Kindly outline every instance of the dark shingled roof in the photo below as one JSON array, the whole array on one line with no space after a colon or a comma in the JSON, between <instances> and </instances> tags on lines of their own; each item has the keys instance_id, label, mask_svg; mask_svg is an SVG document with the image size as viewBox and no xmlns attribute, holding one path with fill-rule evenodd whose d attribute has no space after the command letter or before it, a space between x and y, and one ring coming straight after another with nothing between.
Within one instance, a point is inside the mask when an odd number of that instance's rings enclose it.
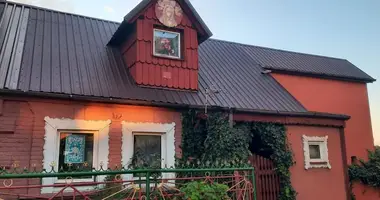
<instances>
[{"instance_id":1,"label":"dark shingled roof","mask_svg":"<svg viewBox=\"0 0 380 200\"><path fill-rule=\"evenodd\" d=\"M108 98L163 103L174 105L203 106L205 102L206 87L218 89L219 93L211 95L209 105L219 107L253 111L289 112L306 113L306 109L268 74L262 74L263 69L261 65L270 65L281 66L282 61L291 67L291 61L286 61L286 55L298 56L297 66L303 65L308 69L315 65L310 63L312 59L337 62L348 71L356 69L353 65L344 65L336 59L326 58L287 52L239 44L211 39L205 41L199 48L200 63L199 84L199 92L194 92L138 87L130 76L118 50L106 45L120 24L113 22L12 3L0 3L1 24L0 31L1 52L0 57L0 91L22 91L48 95L55 94L71 96ZM306 57L304 62L301 57Z\"/></svg>"},{"instance_id":2,"label":"dark shingled roof","mask_svg":"<svg viewBox=\"0 0 380 200\"><path fill-rule=\"evenodd\" d=\"M307 54L287 51L241 44L239 46L245 46L244 50L248 55L263 67L274 71L317 76L327 78L332 78L355 81L368 82L372 82L376 80L370 76L348 61L344 59L334 58Z\"/></svg>"}]
</instances>

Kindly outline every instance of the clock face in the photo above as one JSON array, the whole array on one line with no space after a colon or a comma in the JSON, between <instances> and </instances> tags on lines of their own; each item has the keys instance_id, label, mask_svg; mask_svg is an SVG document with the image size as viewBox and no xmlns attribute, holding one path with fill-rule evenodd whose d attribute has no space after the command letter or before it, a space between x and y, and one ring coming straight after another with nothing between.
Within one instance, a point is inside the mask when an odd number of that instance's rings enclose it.
<instances>
[{"instance_id":1,"label":"clock face","mask_svg":"<svg viewBox=\"0 0 380 200\"><path fill-rule=\"evenodd\" d=\"M181 8L179 4L174 0L158 0L155 10L156 14L156 16L162 24L163 24L168 27L176 27L181 22L183 15L182 9Z\"/></svg>"}]
</instances>

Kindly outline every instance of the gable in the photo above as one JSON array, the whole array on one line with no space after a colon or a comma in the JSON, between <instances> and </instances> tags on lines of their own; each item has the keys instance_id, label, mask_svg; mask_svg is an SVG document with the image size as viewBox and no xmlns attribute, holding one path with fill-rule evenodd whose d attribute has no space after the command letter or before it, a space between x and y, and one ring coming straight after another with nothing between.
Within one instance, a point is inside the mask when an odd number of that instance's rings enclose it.
<instances>
[{"instance_id":1,"label":"gable","mask_svg":"<svg viewBox=\"0 0 380 200\"><path fill-rule=\"evenodd\" d=\"M129 30L132 26L131 25L140 17L146 17L151 19L153 18L157 19L155 12L155 6L158 0L143 0L131 11L124 17L124 19L118 29L114 34L108 43L112 45L117 45L121 43L120 41L125 39L125 34L129 32ZM175 0L181 7L183 11L184 17L179 25L186 26L191 26L197 30L197 36L199 43L201 43L211 37L212 33L192 5L189 0Z\"/></svg>"},{"instance_id":2,"label":"gable","mask_svg":"<svg viewBox=\"0 0 380 200\"><path fill-rule=\"evenodd\" d=\"M129 32L125 34L125 39L121 41L120 50L126 65L131 75L138 85L152 87L156 87L187 90L198 90L198 71L199 67L198 56L198 47L199 43L197 30L186 14L182 11L182 7L173 0L160 0L158 3L150 4L138 17L131 26ZM173 13L176 9L175 17L165 19L164 8L170 8ZM174 3L175 7L170 6L163 8L160 6L160 2L170 3ZM165 37L165 35L173 35L177 40ZM155 33L162 33L163 35L159 37ZM167 41L168 43L163 46L162 41Z\"/></svg>"}]
</instances>

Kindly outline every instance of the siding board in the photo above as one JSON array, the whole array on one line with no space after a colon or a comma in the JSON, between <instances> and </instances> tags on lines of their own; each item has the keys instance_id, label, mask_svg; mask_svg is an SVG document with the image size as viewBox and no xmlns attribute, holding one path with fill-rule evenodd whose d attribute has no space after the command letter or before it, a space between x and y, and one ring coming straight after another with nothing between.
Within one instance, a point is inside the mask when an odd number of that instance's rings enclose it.
<instances>
[{"instance_id":1,"label":"siding board","mask_svg":"<svg viewBox=\"0 0 380 200\"><path fill-rule=\"evenodd\" d=\"M32 64L31 66L33 53L34 46L36 27L36 22L31 18L35 17L33 18L35 19L36 11L35 9L30 9L28 22L27 29L26 39L24 49L22 61L22 64L20 72L20 76L18 84L18 89L22 90L23 91L28 91L29 89L30 83L30 79L32 68Z\"/></svg>"},{"instance_id":2,"label":"siding board","mask_svg":"<svg viewBox=\"0 0 380 200\"><path fill-rule=\"evenodd\" d=\"M16 38L15 44L15 48L11 59L10 68L8 74L6 86L6 88L13 89L17 89L17 87L20 71L23 50L25 43L26 30L27 28L29 13L29 8L23 8L19 25Z\"/></svg>"},{"instance_id":3,"label":"siding board","mask_svg":"<svg viewBox=\"0 0 380 200\"><path fill-rule=\"evenodd\" d=\"M44 27L44 21L43 23L44 17L44 11L42 10L37 10L36 28L35 43L33 53L33 57L32 68L33 68L31 76L30 89L36 91L41 91L41 80L42 62L43 52L42 54L43 49Z\"/></svg>"},{"instance_id":4,"label":"siding board","mask_svg":"<svg viewBox=\"0 0 380 200\"><path fill-rule=\"evenodd\" d=\"M52 57L52 80L51 78L52 84L52 91L57 93L61 93L62 91L62 84L61 80L62 76L61 76L60 55L60 50L64 51L63 50L59 45L59 39L61 36L60 32L59 34L58 14L59 13L56 13L52 12L52 47L51 51Z\"/></svg>"},{"instance_id":5,"label":"siding board","mask_svg":"<svg viewBox=\"0 0 380 200\"><path fill-rule=\"evenodd\" d=\"M13 7L12 10L12 15L9 22L7 33L4 44L3 43L3 48L1 52L0 74L0 86L4 88L9 67L9 65L12 53L14 49L14 45L15 41L16 33L20 17L21 9L21 7Z\"/></svg>"},{"instance_id":6,"label":"siding board","mask_svg":"<svg viewBox=\"0 0 380 200\"><path fill-rule=\"evenodd\" d=\"M1 24L0 34L1 50L3 53L5 39L7 31L8 31L9 23L10 25L10 20L12 16L12 12L14 8L14 5L10 5L4 4L8 6L3 6L5 7L4 12L2 15Z\"/></svg>"},{"instance_id":7,"label":"siding board","mask_svg":"<svg viewBox=\"0 0 380 200\"><path fill-rule=\"evenodd\" d=\"M60 57L61 80L62 90L65 93L71 93L71 87L72 89L71 80L70 69L68 53L67 40L67 33L66 28L67 26L65 18L65 14L58 14L58 24L60 37L59 38L59 44L61 51L59 51Z\"/></svg>"},{"instance_id":8,"label":"siding board","mask_svg":"<svg viewBox=\"0 0 380 200\"><path fill-rule=\"evenodd\" d=\"M101 89L98 84L98 80L96 70L95 70L93 61L90 48L89 49L90 45L89 43L87 30L85 24L85 20L87 20L86 18L80 17L79 18L79 27L81 38L82 43L84 50L84 58L88 73L90 86L92 90L91 91L92 95L93 95L97 96L101 94Z\"/></svg>"},{"instance_id":9,"label":"siding board","mask_svg":"<svg viewBox=\"0 0 380 200\"><path fill-rule=\"evenodd\" d=\"M82 94L86 95L90 95L92 94L92 90L89 78L89 76L86 63L84 59L84 51L81 38L81 35L79 27L79 18L75 16L72 16L72 23L74 33L73 34L75 46L75 53L77 56L77 60L79 68L79 73L81 78L82 88Z\"/></svg>"},{"instance_id":10,"label":"siding board","mask_svg":"<svg viewBox=\"0 0 380 200\"><path fill-rule=\"evenodd\" d=\"M66 31L67 45L68 53L68 57L69 67L71 79L71 86L72 93L77 94L82 94L81 90L81 86L82 84L80 78L80 73L78 67L77 59L76 50L74 39L74 34L72 18L70 15L65 15L65 21L67 26Z\"/></svg>"}]
</instances>

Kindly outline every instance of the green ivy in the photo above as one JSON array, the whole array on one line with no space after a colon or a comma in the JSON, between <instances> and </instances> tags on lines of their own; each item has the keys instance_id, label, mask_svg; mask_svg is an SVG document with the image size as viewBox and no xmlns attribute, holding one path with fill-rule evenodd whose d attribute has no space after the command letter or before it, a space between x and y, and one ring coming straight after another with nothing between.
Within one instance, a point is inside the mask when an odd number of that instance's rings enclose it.
<instances>
[{"instance_id":1,"label":"green ivy","mask_svg":"<svg viewBox=\"0 0 380 200\"><path fill-rule=\"evenodd\" d=\"M280 124L273 123L251 122L251 132L253 139L259 139L271 152L270 158L273 162L275 166L275 169L280 179L281 190L279 200L296 200L296 192L292 186L290 178L291 174L289 169L294 163L293 158L293 154L288 144L287 139L286 129L284 125Z\"/></svg>"},{"instance_id":2,"label":"green ivy","mask_svg":"<svg viewBox=\"0 0 380 200\"><path fill-rule=\"evenodd\" d=\"M227 192L228 188L229 188L227 185L215 183L210 183L202 181L194 181L184 185L181 189L181 192L185 194L185 199L198 200L220 200L229 199Z\"/></svg>"},{"instance_id":3,"label":"green ivy","mask_svg":"<svg viewBox=\"0 0 380 200\"><path fill-rule=\"evenodd\" d=\"M183 156L179 163L190 162L194 160L199 164L203 165L210 162L212 166L223 167L247 165L249 156L251 155L250 144L253 140L260 140L264 147L270 151L270 157L273 161L280 179L281 191L280 200L296 200L296 193L291 184L289 168L294 164L293 159L293 155L288 145L287 140L286 130L284 125L272 123L250 122L235 124L231 129L228 119L228 113L216 112L211 113L206 116L200 112L190 109L182 114L182 124L183 128L182 141L182 148Z\"/></svg>"},{"instance_id":4,"label":"green ivy","mask_svg":"<svg viewBox=\"0 0 380 200\"><path fill-rule=\"evenodd\" d=\"M368 160L366 161L362 160L358 160L358 161L353 163L349 167L348 174L349 172L350 185L351 185L355 182L360 182L365 185L368 186L379 189L380 187L380 147L376 146L374 151L368 151ZM352 193L352 199L355 199L354 195Z\"/></svg>"},{"instance_id":5,"label":"green ivy","mask_svg":"<svg viewBox=\"0 0 380 200\"><path fill-rule=\"evenodd\" d=\"M248 158L251 154L249 148L250 135L246 133L250 130L244 125L231 128L228 119L228 114L220 112L210 113L206 118L200 113L194 110L190 110L182 114L183 135L182 136L183 141L181 146L183 154L182 161L189 162L193 161L201 165L207 165L208 163L214 167L229 166L240 167L248 165Z\"/></svg>"}]
</instances>

